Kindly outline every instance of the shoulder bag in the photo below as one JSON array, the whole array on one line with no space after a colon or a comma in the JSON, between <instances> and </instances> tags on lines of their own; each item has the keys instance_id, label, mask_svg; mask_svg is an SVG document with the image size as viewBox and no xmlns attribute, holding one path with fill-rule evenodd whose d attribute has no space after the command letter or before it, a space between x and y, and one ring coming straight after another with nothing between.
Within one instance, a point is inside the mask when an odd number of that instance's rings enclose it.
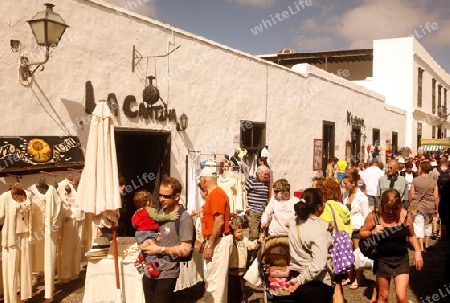
<instances>
[{"instance_id":1,"label":"shoulder bag","mask_svg":"<svg viewBox=\"0 0 450 303\"><path fill-rule=\"evenodd\" d=\"M359 241L359 247L362 254L366 257L372 260L375 260L377 256L378 249L379 239L376 238L375 234L367 239ZM378 213L374 210L372 213L375 222L375 226L380 224Z\"/></svg>"},{"instance_id":2,"label":"shoulder bag","mask_svg":"<svg viewBox=\"0 0 450 303\"><path fill-rule=\"evenodd\" d=\"M344 231L340 231L336 222L334 209L331 205L327 204L330 208L333 216L334 224L335 234L332 235L333 241L333 246L330 251L335 275L339 275L348 273L352 268L355 262L355 257L353 253L352 242L350 237L348 233Z\"/></svg>"},{"instance_id":3,"label":"shoulder bag","mask_svg":"<svg viewBox=\"0 0 450 303\"><path fill-rule=\"evenodd\" d=\"M420 200L412 199L411 201L408 208L408 211L410 211L414 217L417 214L419 203L424 197L427 191L433 184L433 180L431 180L430 184L424 191L422 195L419 199Z\"/></svg>"}]
</instances>

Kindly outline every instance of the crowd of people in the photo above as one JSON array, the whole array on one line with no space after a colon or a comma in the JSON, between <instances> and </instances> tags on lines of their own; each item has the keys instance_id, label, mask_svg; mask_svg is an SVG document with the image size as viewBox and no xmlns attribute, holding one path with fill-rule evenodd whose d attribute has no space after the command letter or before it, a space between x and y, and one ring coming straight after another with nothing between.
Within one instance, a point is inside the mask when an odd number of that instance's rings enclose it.
<instances>
[{"instance_id":1,"label":"crowd of people","mask_svg":"<svg viewBox=\"0 0 450 303\"><path fill-rule=\"evenodd\" d=\"M252 262L250 257L264 242L264 237L282 235L287 237L290 258L289 277L282 288L290 293L294 302L344 302L344 286L354 291L363 284L364 270L369 269L359 265L361 260L356 260L348 273L334 274L331 252L335 231L344 231L349 235L356 258L366 258L358 251L365 241L376 241L378 248L376 256L369 264L376 277L376 284L370 302L387 302L391 280L394 281L397 302L406 302L410 268L408 249L414 250L414 264L417 271L423 267L423 254L432 252L430 238L447 237L445 226L449 220L447 203L442 203L450 193L450 173L447 156L433 158L419 154L417 159L396 158L388 160L385 168L376 156L366 165L353 166L349 164L342 175L343 162L331 161L325 178L314 178L311 187L304 190L299 198L292 196L289 182L285 178L270 182L270 167L262 161L255 174L246 181L247 209L243 215L231 214L227 195L217 184L217 168L207 166L202 169L198 181L204 203L203 208L192 214L201 218L201 227L196 242L204 242L201 252L206 263L204 302L246 302L243 277ZM178 219L159 222L160 241L148 240L141 241L139 248L148 256L157 256L158 275L144 275L144 290L146 302L170 302L179 272L179 258L188 256L194 246L193 221L185 211ZM172 177L162 181L159 191L159 199L165 215L177 213L180 206L181 183ZM450 251L449 247L445 264L446 282L450 282ZM177 220L182 227L175 227ZM248 227L248 236L244 231Z\"/></svg>"}]
</instances>

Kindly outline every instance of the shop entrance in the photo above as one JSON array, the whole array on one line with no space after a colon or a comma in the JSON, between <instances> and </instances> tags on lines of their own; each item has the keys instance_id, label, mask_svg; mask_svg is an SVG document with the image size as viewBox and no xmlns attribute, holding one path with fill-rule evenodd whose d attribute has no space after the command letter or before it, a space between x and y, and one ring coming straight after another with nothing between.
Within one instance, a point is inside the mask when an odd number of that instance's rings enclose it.
<instances>
[{"instance_id":1,"label":"shop entrance","mask_svg":"<svg viewBox=\"0 0 450 303\"><path fill-rule=\"evenodd\" d=\"M133 202L133 197L135 192L142 189L147 190L153 194L153 201L155 207L159 206L158 191L155 191L163 177L170 174L170 132L149 132L126 129L115 129L115 139L117 154L119 173L127 180L122 202L123 206L119 228L119 236L134 236L134 230L131 224L131 218L136 209Z\"/></svg>"},{"instance_id":2,"label":"shop entrance","mask_svg":"<svg viewBox=\"0 0 450 303\"><path fill-rule=\"evenodd\" d=\"M329 161L335 157L335 122L323 121L323 136L322 134L323 142L323 154L322 169L325 173L325 176L327 173L327 165Z\"/></svg>"},{"instance_id":3,"label":"shop entrance","mask_svg":"<svg viewBox=\"0 0 450 303\"><path fill-rule=\"evenodd\" d=\"M351 138L351 145L352 143L351 151L352 149L351 156L351 164L357 166L359 162L363 162L364 160L362 156L361 158L361 131L360 127L352 127Z\"/></svg>"}]
</instances>

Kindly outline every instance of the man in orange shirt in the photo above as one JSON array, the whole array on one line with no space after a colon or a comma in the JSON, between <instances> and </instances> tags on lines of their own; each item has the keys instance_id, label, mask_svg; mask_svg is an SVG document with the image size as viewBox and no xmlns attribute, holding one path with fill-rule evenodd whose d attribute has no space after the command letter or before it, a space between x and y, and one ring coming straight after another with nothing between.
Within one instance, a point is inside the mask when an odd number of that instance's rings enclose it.
<instances>
[{"instance_id":1,"label":"man in orange shirt","mask_svg":"<svg viewBox=\"0 0 450 303\"><path fill-rule=\"evenodd\" d=\"M204 205L204 209L202 221L202 231L204 238L209 240L204 248L203 255L207 265L207 273L205 277L205 285L206 291L204 297L204 303L212 303L227 302L228 268L230 255L231 255L233 239L229 229L230 213L230 209L228 197L224 191L217 185L217 171L214 163L209 164L215 166L209 166L207 162L200 174L199 183L202 189L207 191L208 195Z\"/></svg>"}]
</instances>

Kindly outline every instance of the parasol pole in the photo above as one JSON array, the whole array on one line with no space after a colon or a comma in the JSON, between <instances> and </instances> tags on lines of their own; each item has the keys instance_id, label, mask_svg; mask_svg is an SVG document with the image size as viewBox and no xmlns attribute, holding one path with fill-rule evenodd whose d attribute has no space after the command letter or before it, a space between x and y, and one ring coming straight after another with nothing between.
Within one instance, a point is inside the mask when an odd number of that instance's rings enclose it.
<instances>
[{"instance_id":1,"label":"parasol pole","mask_svg":"<svg viewBox=\"0 0 450 303\"><path fill-rule=\"evenodd\" d=\"M115 271L116 285L116 303L120 303L122 302L120 284L119 269L118 258L118 254L117 235L117 228L115 225L112 229L113 242L114 262Z\"/></svg>"}]
</instances>

